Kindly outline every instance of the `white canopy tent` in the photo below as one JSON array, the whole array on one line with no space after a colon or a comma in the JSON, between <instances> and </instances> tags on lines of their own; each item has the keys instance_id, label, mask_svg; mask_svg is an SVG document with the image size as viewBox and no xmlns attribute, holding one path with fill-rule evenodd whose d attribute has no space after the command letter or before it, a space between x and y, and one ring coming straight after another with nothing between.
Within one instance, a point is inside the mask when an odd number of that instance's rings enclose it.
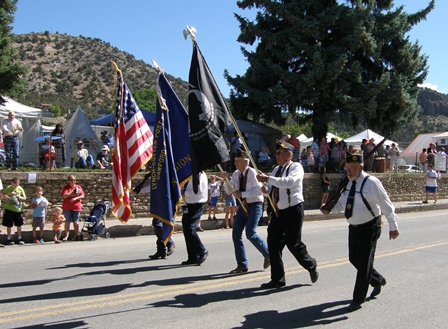
<instances>
[{"instance_id":1,"label":"white canopy tent","mask_svg":"<svg viewBox=\"0 0 448 329\"><path fill-rule=\"evenodd\" d=\"M38 147L37 143L33 141L34 138L40 136L40 120L42 116L42 110L37 108L29 107L7 97L1 96L7 101L2 105L0 105L0 119L2 122L4 118L7 118L9 112L14 112L16 119L20 120L23 128L23 132L20 137L20 157L19 159L20 163L29 162L35 163L35 161L38 157Z\"/></svg>"},{"instance_id":2,"label":"white canopy tent","mask_svg":"<svg viewBox=\"0 0 448 329\"><path fill-rule=\"evenodd\" d=\"M311 145L313 142L314 138L312 137L300 141L301 143L301 147L305 147ZM326 138L327 142L331 141L332 138L338 138L336 139L341 140L341 138L329 132L327 132Z\"/></svg>"},{"instance_id":3,"label":"white canopy tent","mask_svg":"<svg viewBox=\"0 0 448 329\"><path fill-rule=\"evenodd\" d=\"M367 129L363 131L344 140L347 144L347 145L351 145L358 146L362 144L362 140L364 139L369 140L373 138L374 138L375 142L375 143L379 143L380 141L384 139L384 137L373 131L369 129ZM398 148L398 143L395 142L387 139L384 144L385 145L391 145L393 142Z\"/></svg>"},{"instance_id":4,"label":"white canopy tent","mask_svg":"<svg viewBox=\"0 0 448 329\"><path fill-rule=\"evenodd\" d=\"M70 162L71 156L73 151L77 149L78 141L84 141L84 147L89 151L89 155L92 155L95 160L96 156L100 151L102 144L92 128L83 111L79 105L77 109L71 118L63 125L63 129L65 134L66 150L66 161L64 165L66 167L70 166Z\"/></svg>"}]
</instances>

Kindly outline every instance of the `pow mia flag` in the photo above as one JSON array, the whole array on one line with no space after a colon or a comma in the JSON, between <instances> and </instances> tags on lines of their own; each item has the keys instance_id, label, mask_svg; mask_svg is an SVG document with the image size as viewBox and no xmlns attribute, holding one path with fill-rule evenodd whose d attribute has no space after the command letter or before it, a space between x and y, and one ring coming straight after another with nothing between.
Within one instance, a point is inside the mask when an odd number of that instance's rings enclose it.
<instances>
[{"instance_id":1,"label":"pow mia flag","mask_svg":"<svg viewBox=\"0 0 448 329\"><path fill-rule=\"evenodd\" d=\"M189 75L189 86L188 99L190 130L190 142L191 154L193 158L193 180L196 181L197 173L231 159L224 140L223 135L231 122L229 111L207 64L204 59L196 42L193 42L193 52ZM193 182L194 186L198 186Z\"/></svg>"}]
</instances>

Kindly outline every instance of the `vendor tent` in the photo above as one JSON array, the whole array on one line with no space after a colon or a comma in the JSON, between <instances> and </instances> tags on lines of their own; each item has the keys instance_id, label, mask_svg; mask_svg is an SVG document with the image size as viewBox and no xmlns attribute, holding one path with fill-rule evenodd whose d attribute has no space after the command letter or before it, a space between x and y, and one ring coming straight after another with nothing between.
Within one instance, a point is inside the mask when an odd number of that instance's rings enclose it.
<instances>
[{"instance_id":1,"label":"vendor tent","mask_svg":"<svg viewBox=\"0 0 448 329\"><path fill-rule=\"evenodd\" d=\"M63 126L64 131L65 135L66 147L66 159L65 166L69 166L72 155L76 153L78 141L84 141L84 147L89 151L89 155L92 155L95 160L96 156L100 151L102 145L99 139L90 125L81 107L79 105L71 119L66 122ZM75 162L77 157L73 156Z\"/></svg>"},{"instance_id":2,"label":"vendor tent","mask_svg":"<svg viewBox=\"0 0 448 329\"><path fill-rule=\"evenodd\" d=\"M246 120L236 120L236 123L240 131L245 135L247 144L253 158L256 159L258 154L262 147L268 147L271 153L275 151L275 143L277 139L281 138L281 131L270 127L266 125L252 121ZM234 135L235 129L233 125L228 128L227 133L229 140Z\"/></svg>"},{"instance_id":3,"label":"vendor tent","mask_svg":"<svg viewBox=\"0 0 448 329\"><path fill-rule=\"evenodd\" d=\"M20 154L19 159L20 163L31 162L35 163L35 161L38 157L38 148L37 143L31 141L40 133L40 119L42 115L42 110L24 105L16 101L4 96L1 96L7 101L2 105L0 105L0 121L7 117L9 112L14 112L16 119L20 120L23 128L23 132L20 137Z\"/></svg>"},{"instance_id":4,"label":"vendor tent","mask_svg":"<svg viewBox=\"0 0 448 329\"><path fill-rule=\"evenodd\" d=\"M364 139L369 140L373 138L374 138L375 142L375 143L379 143L380 141L384 139L384 137L373 131L369 129L367 129L359 133L344 140L347 144L347 145L351 145L358 146L362 144L362 140ZM384 144L385 145L391 145L393 142L398 148L398 143L395 142L387 139Z\"/></svg>"},{"instance_id":5,"label":"vendor tent","mask_svg":"<svg viewBox=\"0 0 448 329\"><path fill-rule=\"evenodd\" d=\"M301 147L305 147L311 145L313 143L314 139L314 137L311 137L304 140L301 140ZM337 138L338 140L342 140L339 137L329 132L327 132L326 137L327 142L330 142L332 138Z\"/></svg>"},{"instance_id":6,"label":"vendor tent","mask_svg":"<svg viewBox=\"0 0 448 329\"><path fill-rule=\"evenodd\" d=\"M25 119L25 118L34 120L38 120L42 115L42 110L37 108L30 107L22 104L5 96L1 96L7 101L2 105L0 105L0 118L7 118L9 112L13 111L17 118Z\"/></svg>"},{"instance_id":7,"label":"vendor tent","mask_svg":"<svg viewBox=\"0 0 448 329\"><path fill-rule=\"evenodd\" d=\"M408 147L402 151L399 157L405 160L407 164L414 164L419 162L418 158L423 149L424 148L428 148L430 143L435 143L436 141L435 137L441 133L426 133L424 134L419 134L411 143Z\"/></svg>"},{"instance_id":8,"label":"vendor tent","mask_svg":"<svg viewBox=\"0 0 448 329\"><path fill-rule=\"evenodd\" d=\"M90 122L91 125L98 126L114 126L115 117L115 113L114 113L107 115L98 119L92 120ZM145 110L141 110L141 112L146 121L149 126L154 126L155 120L155 113L150 112Z\"/></svg>"}]
</instances>

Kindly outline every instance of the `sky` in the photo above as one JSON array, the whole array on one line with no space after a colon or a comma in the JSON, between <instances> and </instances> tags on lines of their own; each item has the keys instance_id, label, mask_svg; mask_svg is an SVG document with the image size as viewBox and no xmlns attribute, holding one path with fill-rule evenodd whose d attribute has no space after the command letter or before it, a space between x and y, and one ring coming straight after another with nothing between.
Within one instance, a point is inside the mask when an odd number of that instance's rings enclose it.
<instances>
[{"instance_id":1,"label":"sky","mask_svg":"<svg viewBox=\"0 0 448 329\"><path fill-rule=\"evenodd\" d=\"M234 12L250 19L255 16L255 10L242 10L237 7L236 0L83 0L18 0L13 27L13 33L18 34L48 31L52 33L98 38L118 48L149 64L153 60L167 73L177 78L187 81L192 53L192 44L190 39L184 40L182 32L187 24L197 29L196 40L224 97L229 97L230 88L223 75L225 69L233 76L245 74L248 64L241 52L241 46L246 46L237 42L240 31L238 23L234 16ZM424 85L448 95L448 66L445 62L448 54L448 21L446 17L448 12L448 0L436 0L436 8L427 16L427 20L419 23L409 34L410 40L417 40L422 47L422 53L429 56L429 72ZM405 12L412 13L427 6L430 0L396 0L395 5L405 5Z\"/></svg>"}]
</instances>

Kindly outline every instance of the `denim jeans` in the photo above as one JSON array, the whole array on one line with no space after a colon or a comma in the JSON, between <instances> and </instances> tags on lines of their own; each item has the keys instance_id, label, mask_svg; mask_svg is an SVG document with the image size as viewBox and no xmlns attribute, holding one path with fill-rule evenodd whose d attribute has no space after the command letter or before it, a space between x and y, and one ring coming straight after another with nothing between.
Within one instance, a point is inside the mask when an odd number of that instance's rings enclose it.
<instances>
[{"instance_id":1,"label":"denim jeans","mask_svg":"<svg viewBox=\"0 0 448 329\"><path fill-rule=\"evenodd\" d=\"M253 204L248 204L249 217L245 214L241 206L238 209L234 219L234 223L232 235L237 263L239 267L248 267L248 263L242 237L243 230L245 229L247 238L265 258L269 255L267 244L260 238L256 232L257 227L262 214L262 203L255 203Z\"/></svg>"},{"instance_id":2,"label":"denim jeans","mask_svg":"<svg viewBox=\"0 0 448 329\"><path fill-rule=\"evenodd\" d=\"M87 159L85 159L81 157L78 160L75 165L76 168L92 168L93 163L93 158L90 154L88 157L87 155Z\"/></svg>"},{"instance_id":3,"label":"denim jeans","mask_svg":"<svg viewBox=\"0 0 448 329\"><path fill-rule=\"evenodd\" d=\"M16 137L5 136L4 139L4 145L6 160L6 167L8 168L17 169L19 164L19 139L20 138Z\"/></svg>"}]
</instances>

